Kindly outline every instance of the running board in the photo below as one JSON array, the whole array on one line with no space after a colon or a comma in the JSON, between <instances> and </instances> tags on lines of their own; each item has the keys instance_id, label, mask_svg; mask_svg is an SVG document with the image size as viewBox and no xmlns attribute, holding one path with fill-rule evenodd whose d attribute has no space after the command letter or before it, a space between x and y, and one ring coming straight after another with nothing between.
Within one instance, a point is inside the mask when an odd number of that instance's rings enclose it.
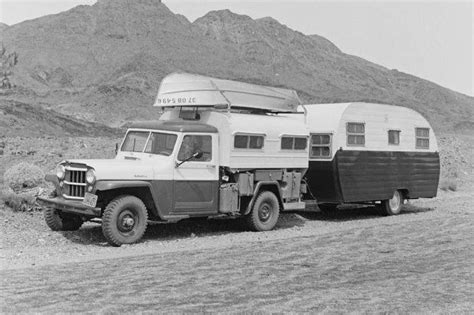
<instances>
[{"instance_id":1,"label":"running board","mask_svg":"<svg viewBox=\"0 0 474 315\"><path fill-rule=\"evenodd\" d=\"M295 210L305 210L306 205L305 202L292 202L290 203L284 203L283 205L283 209L284 211Z\"/></svg>"}]
</instances>

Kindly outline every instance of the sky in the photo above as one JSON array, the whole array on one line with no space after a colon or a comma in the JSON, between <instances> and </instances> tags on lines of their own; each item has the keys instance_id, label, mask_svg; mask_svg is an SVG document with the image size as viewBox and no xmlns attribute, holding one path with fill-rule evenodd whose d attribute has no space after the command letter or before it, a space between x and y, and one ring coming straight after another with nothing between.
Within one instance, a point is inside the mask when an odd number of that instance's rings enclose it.
<instances>
[{"instance_id":1,"label":"sky","mask_svg":"<svg viewBox=\"0 0 474 315\"><path fill-rule=\"evenodd\" d=\"M430 1L424 0L408 1L310 0L191 0L162 0L173 12L182 14L192 21L212 10L229 9L234 12L256 18L270 16L291 28L306 34L317 34L328 39L346 53L358 56L391 69L396 69L426 79L453 90L469 95L474 97L473 64L474 42L474 2L470 0L448 1ZM96 0L0 0L0 22L10 25L26 20L67 10L79 4L94 4Z\"/></svg>"}]
</instances>

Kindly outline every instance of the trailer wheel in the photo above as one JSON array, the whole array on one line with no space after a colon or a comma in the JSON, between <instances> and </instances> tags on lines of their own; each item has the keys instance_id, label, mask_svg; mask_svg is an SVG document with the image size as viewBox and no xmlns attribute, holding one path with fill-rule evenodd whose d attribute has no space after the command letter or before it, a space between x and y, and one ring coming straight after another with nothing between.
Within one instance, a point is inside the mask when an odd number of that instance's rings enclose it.
<instances>
[{"instance_id":1,"label":"trailer wheel","mask_svg":"<svg viewBox=\"0 0 474 315\"><path fill-rule=\"evenodd\" d=\"M56 231L73 231L77 230L82 226L83 222L82 217L72 214L65 213L59 210L52 207L47 207L44 212L44 216L46 223L51 230Z\"/></svg>"},{"instance_id":2,"label":"trailer wheel","mask_svg":"<svg viewBox=\"0 0 474 315\"><path fill-rule=\"evenodd\" d=\"M402 193L398 190L397 189L394 193L392 198L387 200L382 201L381 209L383 214L388 216L391 215L397 215L401 212L403 201L403 197Z\"/></svg>"},{"instance_id":3,"label":"trailer wheel","mask_svg":"<svg viewBox=\"0 0 474 315\"><path fill-rule=\"evenodd\" d=\"M141 239L146 230L148 217L147 210L143 202L135 196L126 195L117 197L110 202L104 211L102 222L102 227L103 233L109 244L115 246L119 246L136 242Z\"/></svg>"},{"instance_id":4,"label":"trailer wheel","mask_svg":"<svg viewBox=\"0 0 474 315\"><path fill-rule=\"evenodd\" d=\"M280 208L278 200L274 193L269 191L265 191L260 193L253 204L251 212L246 216L246 220L248 225L251 230L258 231L265 231L272 230L275 226L278 220L279 216Z\"/></svg>"}]
</instances>

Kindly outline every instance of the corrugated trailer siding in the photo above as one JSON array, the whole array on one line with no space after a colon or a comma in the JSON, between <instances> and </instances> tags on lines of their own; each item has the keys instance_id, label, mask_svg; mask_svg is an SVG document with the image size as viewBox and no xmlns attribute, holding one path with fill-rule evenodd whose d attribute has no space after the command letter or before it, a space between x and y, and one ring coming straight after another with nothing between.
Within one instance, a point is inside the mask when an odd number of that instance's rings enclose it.
<instances>
[{"instance_id":1,"label":"corrugated trailer siding","mask_svg":"<svg viewBox=\"0 0 474 315\"><path fill-rule=\"evenodd\" d=\"M394 190L399 189L408 189L410 198L429 197L436 196L439 178L440 167L439 164L439 154L436 152L398 152L376 151L348 151L338 151L335 158L341 190L344 202L352 202L389 199L392 195Z\"/></svg>"},{"instance_id":2,"label":"corrugated trailer siding","mask_svg":"<svg viewBox=\"0 0 474 315\"><path fill-rule=\"evenodd\" d=\"M309 167L305 176L312 195L315 196L318 202L325 202L342 203L343 201L340 191L339 181L339 177L337 173L335 159L330 161L309 161ZM308 196L309 199L312 196Z\"/></svg>"}]
</instances>

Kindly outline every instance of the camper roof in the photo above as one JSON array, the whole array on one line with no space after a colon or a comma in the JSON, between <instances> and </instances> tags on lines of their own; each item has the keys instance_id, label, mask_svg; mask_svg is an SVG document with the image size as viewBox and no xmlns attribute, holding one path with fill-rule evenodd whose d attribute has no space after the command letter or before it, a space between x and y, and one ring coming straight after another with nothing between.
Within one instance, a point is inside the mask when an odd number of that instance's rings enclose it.
<instances>
[{"instance_id":1,"label":"camper roof","mask_svg":"<svg viewBox=\"0 0 474 315\"><path fill-rule=\"evenodd\" d=\"M285 89L258 85L235 81L218 79L204 76L184 73L173 73L162 79L154 106L165 108L170 107L210 107L225 108L248 109L257 109L272 112L296 112L296 107L302 103L294 90Z\"/></svg>"}]
</instances>

